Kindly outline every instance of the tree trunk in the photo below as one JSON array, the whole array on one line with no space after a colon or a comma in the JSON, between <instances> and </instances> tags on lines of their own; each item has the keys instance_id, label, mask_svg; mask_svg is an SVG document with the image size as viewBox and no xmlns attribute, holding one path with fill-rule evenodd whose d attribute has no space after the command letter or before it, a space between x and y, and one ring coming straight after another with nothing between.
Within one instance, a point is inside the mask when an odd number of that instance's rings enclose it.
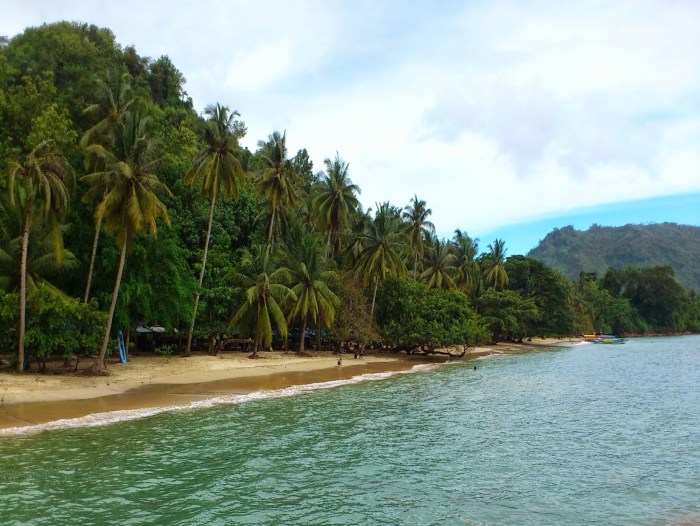
<instances>
[{"instance_id":1,"label":"tree trunk","mask_svg":"<svg viewBox=\"0 0 700 526\"><path fill-rule=\"evenodd\" d=\"M379 279L379 275L375 276L375 284L372 301L371 308L370 320L370 324L372 323L373 319L373 315L375 307L376 296L378 287Z\"/></svg>"},{"instance_id":2,"label":"tree trunk","mask_svg":"<svg viewBox=\"0 0 700 526\"><path fill-rule=\"evenodd\" d=\"M112 300L108 317L106 330L97 363L97 367L100 369L106 369L105 358L108 345L111 328L117 300L124 267L127 247L127 239L125 235L122 247L118 271L113 292Z\"/></svg>"},{"instance_id":3,"label":"tree trunk","mask_svg":"<svg viewBox=\"0 0 700 526\"><path fill-rule=\"evenodd\" d=\"M416 252L414 256L414 267L413 271L414 275L414 280L417 280L417 269L418 253Z\"/></svg>"},{"instance_id":4,"label":"tree trunk","mask_svg":"<svg viewBox=\"0 0 700 526\"><path fill-rule=\"evenodd\" d=\"M89 268L86 287L84 297L84 304L87 304L89 297L93 273L94 271L94 266L100 233L101 227L102 218L100 217L97 221L96 226Z\"/></svg>"},{"instance_id":5,"label":"tree trunk","mask_svg":"<svg viewBox=\"0 0 700 526\"><path fill-rule=\"evenodd\" d=\"M316 332L316 350L319 351L321 350L321 329L322 325L320 313L317 317Z\"/></svg>"},{"instance_id":6,"label":"tree trunk","mask_svg":"<svg viewBox=\"0 0 700 526\"><path fill-rule=\"evenodd\" d=\"M271 248L272 244L273 231L274 227L274 223L276 212L276 208L273 208L272 210L270 224L268 235L268 253Z\"/></svg>"},{"instance_id":7,"label":"tree trunk","mask_svg":"<svg viewBox=\"0 0 700 526\"><path fill-rule=\"evenodd\" d=\"M304 352L305 342L305 335L307 324L307 316L304 316L301 330L299 347L298 349L298 353L301 354Z\"/></svg>"},{"instance_id":8,"label":"tree trunk","mask_svg":"<svg viewBox=\"0 0 700 526\"><path fill-rule=\"evenodd\" d=\"M328 259L331 251L331 237L332 229L329 229L326 248L325 258Z\"/></svg>"},{"instance_id":9,"label":"tree trunk","mask_svg":"<svg viewBox=\"0 0 700 526\"><path fill-rule=\"evenodd\" d=\"M188 338L185 353L186 357L191 355L191 345L198 307L204 278L211 232L216 201L216 195L212 199L210 210L208 226L206 237L201 269L199 279L199 286L196 294L192 319L188 334Z\"/></svg>"},{"instance_id":10,"label":"tree trunk","mask_svg":"<svg viewBox=\"0 0 700 526\"><path fill-rule=\"evenodd\" d=\"M130 324L129 324L126 329L125 348L125 352L128 359L129 356L130 334Z\"/></svg>"},{"instance_id":11,"label":"tree trunk","mask_svg":"<svg viewBox=\"0 0 700 526\"><path fill-rule=\"evenodd\" d=\"M25 215L25 222L22 242L20 272L20 322L19 331L17 371L21 373L24 371L25 351L24 347L26 322L26 306L27 284L26 276L27 272L27 257L29 236L31 216L33 201L30 199L27 203Z\"/></svg>"}]
</instances>

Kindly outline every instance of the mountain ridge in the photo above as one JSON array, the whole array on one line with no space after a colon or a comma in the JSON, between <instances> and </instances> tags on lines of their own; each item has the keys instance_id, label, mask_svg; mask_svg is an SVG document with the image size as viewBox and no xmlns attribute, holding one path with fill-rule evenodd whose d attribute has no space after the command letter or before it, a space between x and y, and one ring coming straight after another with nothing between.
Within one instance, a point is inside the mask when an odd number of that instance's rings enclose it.
<instances>
[{"instance_id":1,"label":"mountain ridge","mask_svg":"<svg viewBox=\"0 0 700 526\"><path fill-rule=\"evenodd\" d=\"M552 231L533 249L526 255L560 271L571 279L577 279L580 272L597 272L600 276L610 267L618 269L627 266L642 267L668 265L673 269L679 282L686 288L700 291L700 227L667 222L647 224L630 224L619 227L608 227L595 224L586 230L577 230L571 225Z\"/></svg>"}]
</instances>

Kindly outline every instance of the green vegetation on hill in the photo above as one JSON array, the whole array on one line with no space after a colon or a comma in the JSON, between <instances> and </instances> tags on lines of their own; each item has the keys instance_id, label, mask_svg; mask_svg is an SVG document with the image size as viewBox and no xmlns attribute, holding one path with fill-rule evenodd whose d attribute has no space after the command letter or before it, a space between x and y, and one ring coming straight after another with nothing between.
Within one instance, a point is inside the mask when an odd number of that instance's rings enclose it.
<instances>
[{"instance_id":1,"label":"green vegetation on hill","mask_svg":"<svg viewBox=\"0 0 700 526\"><path fill-rule=\"evenodd\" d=\"M663 223L646 225L628 225L620 227L605 227L594 225L586 231L579 231L570 226L553 230L527 256L558 270L571 279L578 279L580 272L595 272L601 275L609 268L620 269L629 266L635 267L668 266L673 269L678 280L684 287L700 291L700 227L680 225L673 223Z\"/></svg>"},{"instance_id":2,"label":"green vegetation on hill","mask_svg":"<svg viewBox=\"0 0 700 526\"><path fill-rule=\"evenodd\" d=\"M229 338L254 338L255 351L272 346L303 349L315 335L314 347L354 340L405 350L544 336L567 336L580 331L655 332L700 331L700 299L679 286L671 266L608 271L609 261L584 261L580 268L601 273L576 275L576 284L535 259L508 255L504 240L496 239L482 252L466 231L456 230L451 240L438 237L430 220L432 209L416 195L403 207L385 201L363 211L348 163L337 153L325 160L325 171L315 172L308 151L288 152L286 132L273 131L252 151L239 145L248 130L239 112L213 101L200 116L184 92L184 77L166 56L153 60L117 44L110 30L85 24L62 22L30 29L10 40L0 39L0 351L11 356L20 372L28 358L41 364L47 356L72 353L96 357L96 368L102 368L120 329L128 347L132 329L140 325L165 327L183 352L207 349ZM687 252L659 262L692 271L699 243L687 233L680 244ZM566 228L547 237L573 258L580 252L570 242L580 234ZM631 242L614 241L618 254L640 255L637 246L645 234L630 232ZM648 259L626 260L620 264L646 264Z\"/></svg>"}]
</instances>

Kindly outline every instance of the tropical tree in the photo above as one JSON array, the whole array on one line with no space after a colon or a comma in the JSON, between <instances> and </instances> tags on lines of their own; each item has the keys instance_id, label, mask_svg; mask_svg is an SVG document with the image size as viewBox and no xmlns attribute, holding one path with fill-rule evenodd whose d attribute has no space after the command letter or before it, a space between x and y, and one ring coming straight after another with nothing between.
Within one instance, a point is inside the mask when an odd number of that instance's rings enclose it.
<instances>
[{"instance_id":1,"label":"tropical tree","mask_svg":"<svg viewBox=\"0 0 700 526\"><path fill-rule=\"evenodd\" d=\"M24 365L24 351L26 320L27 279L27 263L30 234L34 223L46 222L54 227L49 229L53 234L56 258L61 259L63 247L61 232L57 225L57 218L68 210L70 199L69 188L72 174L65 158L53 148L52 143L46 141L41 143L28 154L24 162L10 161L8 173L8 191L11 208L20 207L25 211L22 229L22 240L20 252L20 321L18 343L18 360L17 371L22 372Z\"/></svg>"},{"instance_id":2,"label":"tropical tree","mask_svg":"<svg viewBox=\"0 0 700 526\"><path fill-rule=\"evenodd\" d=\"M506 255L505 242L500 239L496 239L493 244L488 245L489 252L485 260L484 279L486 286L498 291L502 291L509 283L508 275L504 266Z\"/></svg>"},{"instance_id":3,"label":"tropical tree","mask_svg":"<svg viewBox=\"0 0 700 526\"><path fill-rule=\"evenodd\" d=\"M156 237L158 228L157 220L162 219L170 225L170 219L167 209L157 195L162 194L171 197L170 191L152 172L155 162L155 143L150 134L150 119L137 113L128 112L125 118L123 128L117 140L118 147L115 151L111 151L100 144L89 145L87 150L101 160L106 170L82 176L81 181L90 186L84 198L96 200L103 195L95 211L95 219L104 221L106 232L114 235L121 252L105 333L97 363L99 369L105 369L105 357L128 248L133 246L137 234L147 233Z\"/></svg>"},{"instance_id":4,"label":"tropical tree","mask_svg":"<svg viewBox=\"0 0 700 526\"><path fill-rule=\"evenodd\" d=\"M526 299L532 299L541 315L526 326L529 335L550 336L568 336L572 334L574 329L574 314L569 301L569 281L565 277L536 260L517 255L509 257L505 264L505 268L509 279L509 290L513 290Z\"/></svg>"},{"instance_id":5,"label":"tropical tree","mask_svg":"<svg viewBox=\"0 0 700 526\"><path fill-rule=\"evenodd\" d=\"M28 245L26 271L27 295L29 296L41 286L59 296L64 296L63 292L47 280L50 277L78 267L78 261L73 253L63 246L62 239L68 227L50 221L32 222ZM20 206L11 207L8 196L0 195L0 266L0 289L10 292L18 291L20 287L21 252L23 233L24 209Z\"/></svg>"},{"instance_id":6,"label":"tropical tree","mask_svg":"<svg viewBox=\"0 0 700 526\"><path fill-rule=\"evenodd\" d=\"M100 143L106 145L112 144L116 138L127 114L138 101L134 95L132 85L132 77L125 69L117 69L108 71L105 77L96 79L94 89L94 102L90 104L82 111L97 122L87 130L81 139L81 146L86 147L91 144Z\"/></svg>"},{"instance_id":7,"label":"tropical tree","mask_svg":"<svg viewBox=\"0 0 700 526\"><path fill-rule=\"evenodd\" d=\"M336 151L336 157L332 160L328 158L324 160L326 168L319 183L314 188L315 196L313 204L317 211L321 223L328 232L327 241L327 255L333 245L337 243L340 230L349 224L350 215L357 209L359 203L357 196L361 191L357 185L353 184L348 175L349 165L341 159Z\"/></svg>"},{"instance_id":8,"label":"tropical tree","mask_svg":"<svg viewBox=\"0 0 700 526\"><path fill-rule=\"evenodd\" d=\"M307 235L303 240L296 255L297 260L292 269L291 277L292 291L296 298L293 303L289 316L291 320L300 320L302 324L298 352L303 353L304 349L305 335L308 317L317 323L317 329L322 324L330 329L335 318L336 308L340 306L340 301L334 292L330 289L330 285L337 277L335 272L325 269L326 265L320 245L320 241L317 235ZM320 338L319 330L316 336Z\"/></svg>"},{"instance_id":9,"label":"tropical tree","mask_svg":"<svg viewBox=\"0 0 700 526\"><path fill-rule=\"evenodd\" d=\"M288 328L283 309L285 303L290 300L295 300L296 296L286 285L291 278L289 270L285 267L275 267L275 257L267 247L258 244L252 246L250 250L245 250L242 255L240 270L233 271L228 276L234 283L243 289L244 299L234 313L228 327L236 327L242 331L251 331L255 336L255 344L253 356L257 356L261 342L266 348L271 345L274 325L281 337L287 338Z\"/></svg>"},{"instance_id":10,"label":"tropical tree","mask_svg":"<svg viewBox=\"0 0 700 526\"><path fill-rule=\"evenodd\" d=\"M275 219L277 214L281 208L296 206L298 199L295 181L296 176L293 162L287 158L286 133L281 134L277 130L268 136L268 141L258 141L259 150L257 154L262 162L263 168L258 171L256 183L260 194L267 200L270 217L268 232L268 247L272 246L274 233Z\"/></svg>"},{"instance_id":11,"label":"tropical tree","mask_svg":"<svg viewBox=\"0 0 700 526\"><path fill-rule=\"evenodd\" d=\"M406 223L406 231L408 239L410 251L413 257L413 278L417 279L418 260L424 256L425 239L431 235L435 230L434 226L427 218L432 214L432 210L426 207L426 201L418 199L417 195L414 195L409 204L404 209L401 216Z\"/></svg>"},{"instance_id":12,"label":"tropical tree","mask_svg":"<svg viewBox=\"0 0 700 526\"><path fill-rule=\"evenodd\" d=\"M528 325L538 318L540 314L533 300L523 298L512 290L499 291L488 289L479 300L478 310L481 318L491 333L492 342L508 340L513 341L521 341L524 337L531 336L528 332Z\"/></svg>"},{"instance_id":13,"label":"tropical tree","mask_svg":"<svg viewBox=\"0 0 700 526\"><path fill-rule=\"evenodd\" d=\"M457 268L455 264L457 260L450 244L436 237L431 236L428 243L427 256L425 259L425 270L420 274L420 279L426 282L429 289L437 288L443 290L456 290L456 285L453 277L457 272Z\"/></svg>"},{"instance_id":14,"label":"tropical tree","mask_svg":"<svg viewBox=\"0 0 700 526\"><path fill-rule=\"evenodd\" d=\"M457 258L458 276L456 281L458 285L468 283L472 274L480 274L479 267L476 257L478 253L478 239L473 239L466 233L456 228L452 241L454 252Z\"/></svg>"},{"instance_id":15,"label":"tropical tree","mask_svg":"<svg viewBox=\"0 0 700 526\"><path fill-rule=\"evenodd\" d=\"M379 205L373 221L369 224L368 229L361 237L362 249L357 258L356 271L359 277L366 283L373 284L373 290L370 314L370 319L373 318L378 286L387 276L396 276L403 277L406 273L406 268L400 254L403 249L403 241L400 231L400 212L387 202Z\"/></svg>"},{"instance_id":16,"label":"tropical tree","mask_svg":"<svg viewBox=\"0 0 700 526\"><path fill-rule=\"evenodd\" d=\"M201 193L211 201L207 230L199 279L199 287L196 294L185 354L190 355L193 332L204 278L215 208L218 195L222 192L224 197L238 198L240 188L243 184L244 172L237 157L239 146L238 142L245 134L245 127L235 118L240 115L235 111L231 113L228 108L217 103L206 107L204 112L209 118L206 123L204 134L205 147L197 154L192 167L185 177L186 184L191 185L201 182Z\"/></svg>"},{"instance_id":17,"label":"tropical tree","mask_svg":"<svg viewBox=\"0 0 700 526\"><path fill-rule=\"evenodd\" d=\"M115 149L117 139L124 125L124 119L131 107L135 105L137 101L133 94L131 77L126 71L112 70L107 73L106 78L95 80L95 101L85 108L84 112L98 121L85 132L81 140L81 145L84 149L91 144L101 144L106 148ZM95 230L83 302L87 304L90 292L102 221L98 219L95 223ZM100 165L100 158L93 155L85 155L85 166L88 172L104 171L105 167ZM103 190L103 197L107 190L106 186Z\"/></svg>"}]
</instances>

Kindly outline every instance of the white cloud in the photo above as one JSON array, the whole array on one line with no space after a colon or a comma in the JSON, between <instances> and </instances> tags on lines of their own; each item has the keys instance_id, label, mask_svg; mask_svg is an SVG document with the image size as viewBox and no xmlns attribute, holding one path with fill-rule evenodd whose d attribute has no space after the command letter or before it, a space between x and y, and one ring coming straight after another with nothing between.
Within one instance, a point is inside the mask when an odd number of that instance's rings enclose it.
<instances>
[{"instance_id":1,"label":"white cloud","mask_svg":"<svg viewBox=\"0 0 700 526\"><path fill-rule=\"evenodd\" d=\"M0 34L14 34L26 26L64 18L111 27L122 45L134 44L139 53L155 57L167 53L188 80L186 88L198 109L216 100L240 111L249 128L249 147L275 130L287 130L291 153L306 146L317 168L337 150L350 164L351 178L362 187L365 207L386 199L403 206L414 193L427 200L439 231L481 228L601 203L700 190L698 142L700 138L700 6L691 2L650 0L524 3L511 1L427 4L386 1L205 1L193 3L37 1L7 1L0 25Z\"/></svg>"}]
</instances>

